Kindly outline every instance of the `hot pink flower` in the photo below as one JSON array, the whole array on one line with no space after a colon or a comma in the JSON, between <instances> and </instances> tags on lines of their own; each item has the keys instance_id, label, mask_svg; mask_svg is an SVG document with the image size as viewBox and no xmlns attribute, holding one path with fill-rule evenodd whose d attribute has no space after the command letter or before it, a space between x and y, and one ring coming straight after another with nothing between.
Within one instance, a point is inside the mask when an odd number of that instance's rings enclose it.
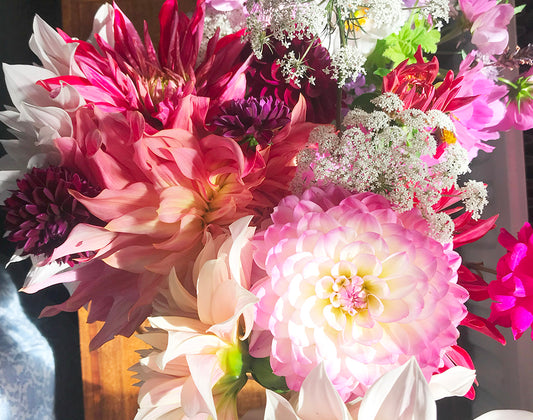
<instances>
[{"instance_id":1,"label":"hot pink flower","mask_svg":"<svg viewBox=\"0 0 533 420\"><path fill-rule=\"evenodd\" d=\"M226 100L243 98L245 92L246 82L244 73L247 69L247 55L243 52L245 45L241 40L242 32L219 39L217 34L208 42L204 57L197 63L203 34L204 2L199 1L192 19L179 12L176 0L166 0L160 11L160 39L157 53L147 32L143 42L126 16L115 5L111 28L114 38L106 40L97 34L95 37L99 50L90 43L73 39L62 32L63 37L69 42L78 44L74 58L83 75L65 75L40 81L41 85L54 93L64 84L74 86L88 103L93 103L106 112L120 112L128 110L138 110L145 116L147 132L152 133L163 128L188 128L183 124L191 124L182 118L183 108L192 106L204 116L195 122L201 127L206 113L214 110ZM192 93L195 97L193 101L184 102Z\"/></svg>"},{"instance_id":2,"label":"hot pink flower","mask_svg":"<svg viewBox=\"0 0 533 420\"><path fill-rule=\"evenodd\" d=\"M384 373L404 363L412 356L416 358L427 380L443 363L442 358L448 347L455 344L458 336L457 326L467 313L463 303L468 297L467 291L456 284L460 258L449 245L444 245L427 236L427 223L416 209L399 215L386 199L372 192L352 195L338 189L323 190L312 189L306 191L301 198L290 196L283 199L272 215L272 226L257 236L255 261L267 274L251 288L259 298L256 320L258 328L253 336L250 351L253 357L269 357L274 374L285 377L290 389L299 390L304 379L314 367L323 362L329 378L345 402L362 395Z\"/></svg>"},{"instance_id":3,"label":"hot pink flower","mask_svg":"<svg viewBox=\"0 0 533 420\"><path fill-rule=\"evenodd\" d=\"M529 223L525 223L518 233L517 239L503 228L498 239L499 243L508 251L499 261L497 267L497 279L489 283L489 294L493 302L491 306L491 314L488 320L504 327L511 327L515 339L519 338L533 323L533 269L533 229Z\"/></svg>"},{"instance_id":4,"label":"hot pink flower","mask_svg":"<svg viewBox=\"0 0 533 420\"><path fill-rule=\"evenodd\" d=\"M496 54L501 54L504 50L508 43L509 35L507 30L507 26L514 15L514 7L510 4L504 3L500 3L496 0L459 0L460 7L466 17L472 24L471 30L472 34L472 42L478 49L482 53L491 55Z\"/></svg>"}]
</instances>

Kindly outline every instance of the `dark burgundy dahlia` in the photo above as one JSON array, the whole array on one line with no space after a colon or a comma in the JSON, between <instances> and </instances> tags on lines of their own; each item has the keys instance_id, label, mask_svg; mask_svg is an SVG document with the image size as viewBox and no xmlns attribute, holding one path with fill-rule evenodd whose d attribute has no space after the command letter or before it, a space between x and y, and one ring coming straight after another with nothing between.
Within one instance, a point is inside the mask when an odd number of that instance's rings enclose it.
<instances>
[{"instance_id":1,"label":"dark burgundy dahlia","mask_svg":"<svg viewBox=\"0 0 533 420\"><path fill-rule=\"evenodd\" d=\"M290 109L281 101L273 97L259 98L251 97L247 99L228 101L221 107L219 115L213 120L212 125L216 127L218 132L224 136L233 138L242 144L247 144L254 149L256 145L263 147L269 145L275 134L290 122Z\"/></svg>"},{"instance_id":2,"label":"dark burgundy dahlia","mask_svg":"<svg viewBox=\"0 0 533 420\"><path fill-rule=\"evenodd\" d=\"M263 48L263 56L261 60L256 58L252 61L251 68L248 74L248 84L251 89L248 95L256 97L272 96L284 102L292 109L297 102L301 93L304 97L307 105L307 121L319 123L331 123L335 118L337 83L327 74L323 70L331 67L331 59L328 52L321 44L319 40L306 38L300 39L293 39L289 48L283 46L281 42L272 38L271 43ZM299 86L292 82L288 82L282 71L282 66L278 60L282 59L289 51L293 52L295 57L300 58L302 63L307 69L306 76L301 79Z\"/></svg>"},{"instance_id":3,"label":"dark burgundy dahlia","mask_svg":"<svg viewBox=\"0 0 533 420\"><path fill-rule=\"evenodd\" d=\"M55 248L63 243L72 229L76 224L85 222L97 224L102 224L82 204L69 194L68 189L77 191L89 197L94 197L99 193L99 189L91 185L78 174L61 167L49 167L44 169L40 168L34 168L17 181L18 190L14 190L12 195L5 201L4 208L7 213L5 226L8 233L7 239L15 243L17 249L22 249L22 256L27 254L50 256Z\"/></svg>"}]
</instances>

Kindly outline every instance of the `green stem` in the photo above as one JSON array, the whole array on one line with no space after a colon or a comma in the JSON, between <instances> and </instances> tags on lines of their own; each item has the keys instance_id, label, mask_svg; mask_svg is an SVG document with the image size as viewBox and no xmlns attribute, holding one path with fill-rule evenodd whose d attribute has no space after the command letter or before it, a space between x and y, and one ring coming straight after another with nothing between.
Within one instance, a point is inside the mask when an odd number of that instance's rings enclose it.
<instances>
[{"instance_id":1,"label":"green stem","mask_svg":"<svg viewBox=\"0 0 533 420\"><path fill-rule=\"evenodd\" d=\"M336 113L336 127L339 131L342 127L342 87L338 87L337 90ZM341 15L340 11L337 7L335 11L336 17L337 25L339 29L340 40L341 44L341 48L346 47L345 21L341 19Z\"/></svg>"},{"instance_id":2,"label":"green stem","mask_svg":"<svg viewBox=\"0 0 533 420\"><path fill-rule=\"evenodd\" d=\"M461 36L462 36L465 31L465 27L463 26L462 19L458 19L456 24L452 27L452 30L442 37L438 43L439 45L450 41Z\"/></svg>"}]
</instances>

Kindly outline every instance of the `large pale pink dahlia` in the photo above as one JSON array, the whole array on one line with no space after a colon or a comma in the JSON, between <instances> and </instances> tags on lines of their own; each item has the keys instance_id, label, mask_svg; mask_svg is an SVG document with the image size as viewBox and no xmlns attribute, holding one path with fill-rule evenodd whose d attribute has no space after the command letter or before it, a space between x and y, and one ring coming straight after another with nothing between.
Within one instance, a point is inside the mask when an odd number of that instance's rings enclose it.
<instances>
[{"instance_id":1,"label":"large pale pink dahlia","mask_svg":"<svg viewBox=\"0 0 533 420\"><path fill-rule=\"evenodd\" d=\"M253 335L250 351L253 357L269 357L274 374L285 377L290 389L299 390L305 377L322 361L329 377L343 399L347 401L363 394L381 375L415 357L427 380L443 363L442 359L448 347L455 344L458 336L457 326L466 314L467 291L456 284L460 257L451 248L450 244L443 245L427 235L427 224L416 209L399 215L383 197L372 193L350 195L338 189L323 190L312 189L305 192L301 198L290 196L282 200L272 215L272 226L256 236L255 262L267 273L251 288L260 299L257 308L256 323L258 328Z\"/></svg>"}]
</instances>

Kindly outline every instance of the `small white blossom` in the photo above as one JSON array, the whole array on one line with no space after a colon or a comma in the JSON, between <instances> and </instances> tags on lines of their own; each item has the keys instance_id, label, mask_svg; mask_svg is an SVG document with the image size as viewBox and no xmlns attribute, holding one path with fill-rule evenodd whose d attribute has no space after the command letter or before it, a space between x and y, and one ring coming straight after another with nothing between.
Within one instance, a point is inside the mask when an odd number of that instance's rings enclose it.
<instances>
[{"instance_id":1,"label":"small white blossom","mask_svg":"<svg viewBox=\"0 0 533 420\"><path fill-rule=\"evenodd\" d=\"M463 193L462 197L467 211L472 211L472 217L475 221L480 218L484 208L488 204L487 195L487 188L485 184L481 182L473 180L468 180L465 184L461 189Z\"/></svg>"}]
</instances>

